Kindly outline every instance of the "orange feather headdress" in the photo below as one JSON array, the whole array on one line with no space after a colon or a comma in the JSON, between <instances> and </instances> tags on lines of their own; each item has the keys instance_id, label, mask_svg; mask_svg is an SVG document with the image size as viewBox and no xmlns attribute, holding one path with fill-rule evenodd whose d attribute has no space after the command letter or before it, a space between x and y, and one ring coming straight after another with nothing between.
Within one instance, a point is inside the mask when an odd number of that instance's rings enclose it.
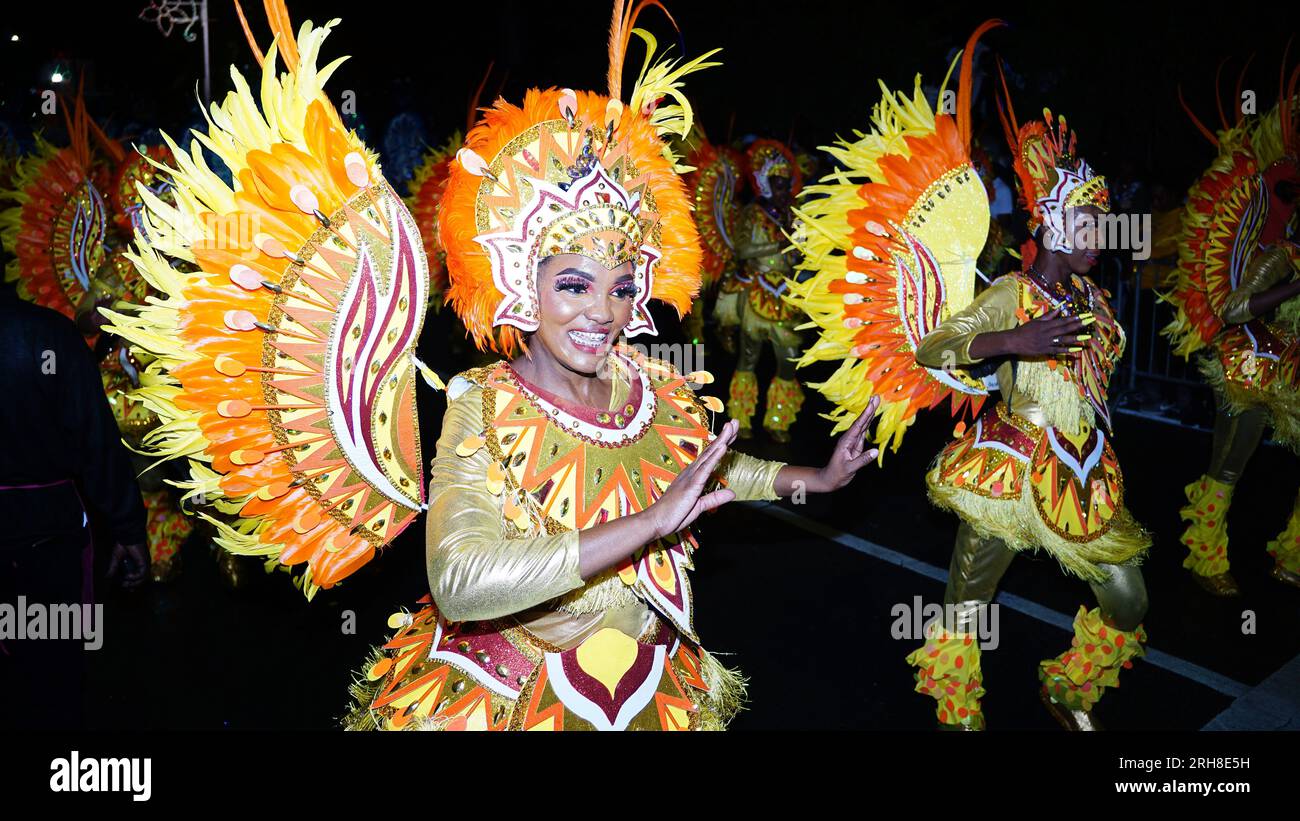
<instances>
[{"instance_id":1,"label":"orange feather headdress","mask_svg":"<svg viewBox=\"0 0 1300 821\"><path fill-rule=\"evenodd\" d=\"M768 179L777 175L791 179L791 194L797 196L802 189L803 181L802 171L793 152L786 144L774 139L759 139L750 145L746 153L750 176L755 188L763 197L770 193Z\"/></svg>"},{"instance_id":2,"label":"orange feather headdress","mask_svg":"<svg viewBox=\"0 0 1300 821\"><path fill-rule=\"evenodd\" d=\"M1029 229L1032 234L1045 227L1044 246L1050 250L1071 251L1071 241L1065 222L1067 209L1091 204L1104 212L1110 212L1109 192L1104 176L1098 175L1077 152L1077 135L1069 128L1065 116L1055 118L1049 109L1043 109L1043 119L1018 124L1003 77L1003 92L1007 102L998 101L1004 133L1013 154L1018 186L1023 204L1029 214Z\"/></svg>"},{"instance_id":3,"label":"orange feather headdress","mask_svg":"<svg viewBox=\"0 0 1300 821\"><path fill-rule=\"evenodd\" d=\"M71 145L59 149L37 135L35 152L17 162L10 189L2 194L11 203L0 212L0 238L13 255L5 270L6 280L15 282L20 297L74 318L79 305L87 299L93 277L105 259L107 208L95 175L94 158L89 142L91 123L80 87L73 105L60 102Z\"/></svg>"},{"instance_id":4,"label":"orange feather headdress","mask_svg":"<svg viewBox=\"0 0 1300 821\"><path fill-rule=\"evenodd\" d=\"M498 100L470 132L452 167L439 214L439 232L450 275L449 300L480 348L511 355L522 343L522 334L537 329L536 264L548 255L578 253L610 267L631 262L639 292L627 333L655 333L646 302L654 297L685 313L700 287L701 252L689 196L679 175L685 171L663 138L689 133L694 113L680 88L682 76L716 64L705 62L714 52L684 63L670 60L653 61L656 41L647 31L631 28L641 10L658 0L615 0L611 33L608 95L564 89L529 90L520 106ZM625 104L621 97L621 75L627 46L633 33L647 43L647 54L637 81Z\"/></svg>"}]
</instances>

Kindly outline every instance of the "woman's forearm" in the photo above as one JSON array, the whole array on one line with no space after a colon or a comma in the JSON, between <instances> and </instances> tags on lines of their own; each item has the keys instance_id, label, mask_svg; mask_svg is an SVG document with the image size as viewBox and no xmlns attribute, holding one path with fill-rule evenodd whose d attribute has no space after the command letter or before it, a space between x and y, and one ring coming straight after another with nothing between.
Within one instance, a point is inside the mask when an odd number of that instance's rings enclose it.
<instances>
[{"instance_id":1,"label":"woman's forearm","mask_svg":"<svg viewBox=\"0 0 1300 821\"><path fill-rule=\"evenodd\" d=\"M822 469L807 466L785 465L777 474L773 484L776 494L784 499L801 489L807 492L816 493L828 492L833 489L828 487L824 477Z\"/></svg>"},{"instance_id":2,"label":"woman's forearm","mask_svg":"<svg viewBox=\"0 0 1300 821\"><path fill-rule=\"evenodd\" d=\"M622 517L579 531L579 574L585 582L609 569L619 566L639 549L658 538L652 519L644 511Z\"/></svg>"}]
</instances>

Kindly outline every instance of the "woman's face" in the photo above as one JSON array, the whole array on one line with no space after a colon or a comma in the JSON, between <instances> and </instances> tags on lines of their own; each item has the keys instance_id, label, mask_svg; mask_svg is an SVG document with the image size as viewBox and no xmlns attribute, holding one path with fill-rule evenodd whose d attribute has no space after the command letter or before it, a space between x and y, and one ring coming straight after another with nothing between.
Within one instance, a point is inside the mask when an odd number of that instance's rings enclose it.
<instances>
[{"instance_id":1,"label":"woman's face","mask_svg":"<svg viewBox=\"0 0 1300 821\"><path fill-rule=\"evenodd\" d=\"M593 260L579 254L562 254L544 258L538 266L539 327L530 340L533 345L538 343L564 367L581 374L595 374L604 362L611 348L629 322L637 295L631 261L611 270Z\"/></svg>"},{"instance_id":2,"label":"woman's face","mask_svg":"<svg viewBox=\"0 0 1300 821\"><path fill-rule=\"evenodd\" d=\"M1099 227L1098 218L1102 211L1095 206L1088 205L1071 208L1066 218L1067 230L1071 232L1070 242L1074 250L1064 255L1072 272L1079 275L1085 275L1095 266L1100 256Z\"/></svg>"}]
</instances>

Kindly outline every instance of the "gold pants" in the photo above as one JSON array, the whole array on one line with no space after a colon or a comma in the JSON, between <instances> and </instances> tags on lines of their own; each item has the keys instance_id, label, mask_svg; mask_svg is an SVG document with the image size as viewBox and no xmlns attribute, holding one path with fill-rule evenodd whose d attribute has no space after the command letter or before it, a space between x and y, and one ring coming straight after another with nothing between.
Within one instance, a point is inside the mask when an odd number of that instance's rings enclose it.
<instances>
[{"instance_id":1,"label":"gold pants","mask_svg":"<svg viewBox=\"0 0 1300 821\"><path fill-rule=\"evenodd\" d=\"M1267 413L1261 408L1251 408L1234 415L1229 413L1221 406L1217 409L1213 435L1210 466L1207 475L1216 481L1234 486L1240 478L1249 460L1259 445L1268 422Z\"/></svg>"},{"instance_id":2,"label":"gold pants","mask_svg":"<svg viewBox=\"0 0 1300 821\"><path fill-rule=\"evenodd\" d=\"M972 633L979 608L988 604L996 596L997 586L1016 554L999 539L983 539L963 520L959 526L949 572L949 579L945 595L945 604L956 605L956 623L944 625L950 631ZM1105 620L1120 630L1133 631L1140 625L1148 609L1148 598L1140 568L1132 564L1100 564L1110 574L1105 582L1090 583Z\"/></svg>"},{"instance_id":3,"label":"gold pants","mask_svg":"<svg viewBox=\"0 0 1300 821\"><path fill-rule=\"evenodd\" d=\"M950 568L943 620L927 628L926 644L909 654L907 661L915 668L916 691L936 699L936 716L942 725L964 725L972 729L984 729L985 723L981 702L984 693L977 628L979 611L993 600L998 584L1016 553L996 538L982 538L964 521L960 524ZM1146 635L1140 624L1148 608L1148 599L1141 573L1135 564L1102 564L1108 572L1107 581L1090 584L1100 606L1091 611L1081 606L1074 620L1072 645L1055 658L1041 660L1038 673L1046 695L1073 710L1090 710L1106 690L1118 685L1119 672L1143 654Z\"/></svg>"},{"instance_id":4,"label":"gold pants","mask_svg":"<svg viewBox=\"0 0 1300 821\"><path fill-rule=\"evenodd\" d=\"M1179 513L1188 524L1180 540L1190 551L1182 565L1200 576L1212 577L1229 572L1227 518L1235 487L1257 447L1269 422L1268 413L1257 406L1235 414L1228 413L1221 404L1216 415L1210 463L1207 474L1184 488L1188 503ZM1298 496L1284 530L1266 548L1281 568L1291 573L1300 572L1300 496Z\"/></svg>"},{"instance_id":5,"label":"gold pants","mask_svg":"<svg viewBox=\"0 0 1300 821\"><path fill-rule=\"evenodd\" d=\"M758 387L755 373L765 348L770 344L776 357L777 375L769 386L763 427L770 431L789 431L803 402L803 393L795 377L796 362L801 352L801 339L794 329L795 321L770 319L760 316L746 299L741 305L740 349L735 373L732 380L728 412L745 430L750 428L757 403Z\"/></svg>"}]
</instances>

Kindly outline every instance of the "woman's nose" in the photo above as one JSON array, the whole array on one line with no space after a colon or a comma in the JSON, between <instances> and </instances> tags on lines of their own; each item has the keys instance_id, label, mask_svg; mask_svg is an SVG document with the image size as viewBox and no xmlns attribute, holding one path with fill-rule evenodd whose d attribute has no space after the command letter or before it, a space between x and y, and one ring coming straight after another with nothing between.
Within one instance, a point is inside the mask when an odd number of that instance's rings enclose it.
<instances>
[{"instance_id":1,"label":"woman's nose","mask_svg":"<svg viewBox=\"0 0 1300 821\"><path fill-rule=\"evenodd\" d=\"M610 302L612 298L607 294L603 294L597 293L588 304L585 315L589 320L603 324L611 321L613 316L612 306Z\"/></svg>"}]
</instances>

